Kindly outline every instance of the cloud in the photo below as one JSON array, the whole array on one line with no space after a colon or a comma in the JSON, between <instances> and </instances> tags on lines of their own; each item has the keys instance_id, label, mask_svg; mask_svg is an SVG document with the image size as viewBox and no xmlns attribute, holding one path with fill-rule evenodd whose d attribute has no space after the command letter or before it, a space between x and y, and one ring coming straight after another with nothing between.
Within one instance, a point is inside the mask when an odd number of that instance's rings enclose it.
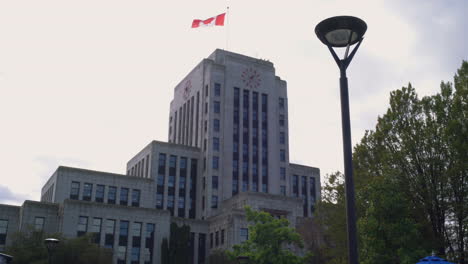
<instances>
[{"instance_id":1,"label":"cloud","mask_svg":"<svg viewBox=\"0 0 468 264\"><path fill-rule=\"evenodd\" d=\"M18 205L23 203L25 199L26 200L31 198L27 195L15 193L11 191L8 187L0 185L0 203L7 204L13 204Z\"/></svg>"}]
</instances>

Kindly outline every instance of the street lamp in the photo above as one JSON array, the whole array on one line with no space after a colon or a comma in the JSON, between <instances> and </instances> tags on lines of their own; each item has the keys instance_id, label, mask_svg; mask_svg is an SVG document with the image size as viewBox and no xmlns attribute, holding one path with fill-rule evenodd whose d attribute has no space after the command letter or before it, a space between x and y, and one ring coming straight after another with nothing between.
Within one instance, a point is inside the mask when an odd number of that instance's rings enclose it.
<instances>
[{"instance_id":1,"label":"street lamp","mask_svg":"<svg viewBox=\"0 0 468 264\"><path fill-rule=\"evenodd\" d=\"M250 259L248 256L238 256L237 259L238 263L241 264L248 264Z\"/></svg>"},{"instance_id":2,"label":"street lamp","mask_svg":"<svg viewBox=\"0 0 468 264\"><path fill-rule=\"evenodd\" d=\"M13 258L12 256L2 253L0 253L0 264L8 264L12 262Z\"/></svg>"},{"instance_id":3,"label":"street lamp","mask_svg":"<svg viewBox=\"0 0 468 264\"><path fill-rule=\"evenodd\" d=\"M348 84L346 70L354 56L362 41L367 28L366 22L358 18L350 16L338 16L326 19L319 23L315 28L315 32L320 41L326 45L330 51L340 70L340 86L341 104L342 126L343 147L345 178L346 200L347 220L348 246L349 264L358 264L358 257L356 227L355 199L354 188L352 158L352 150L350 124ZM333 48L341 48L346 47L344 58L340 59ZM350 54L349 48L356 44Z\"/></svg>"},{"instance_id":4,"label":"street lamp","mask_svg":"<svg viewBox=\"0 0 468 264\"><path fill-rule=\"evenodd\" d=\"M52 254L55 249L58 245L60 241L60 240L53 238L46 238L44 241L44 243L47 249L48 253L48 263L51 264L51 262Z\"/></svg>"}]
</instances>

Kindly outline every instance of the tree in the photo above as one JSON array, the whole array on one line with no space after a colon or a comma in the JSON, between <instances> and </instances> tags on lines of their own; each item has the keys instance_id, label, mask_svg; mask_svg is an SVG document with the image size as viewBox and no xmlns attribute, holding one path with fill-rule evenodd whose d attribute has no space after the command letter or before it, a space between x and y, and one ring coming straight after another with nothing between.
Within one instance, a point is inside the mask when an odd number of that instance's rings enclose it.
<instances>
[{"instance_id":1,"label":"tree","mask_svg":"<svg viewBox=\"0 0 468 264\"><path fill-rule=\"evenodd\" d=\"M314 220L320 233L319 234L323 233L323 244L310 248L314 254L312 259L313 263L343 264L348 263L347 248L346 218L344 180L344 175L339 172L335 172L326 176L325 184L322 188L322 200L317 203ZM310 240L312 237L303 236L307 243L314 244ZM311 226L307 226L306 229L310 230Z\"/></svg>"},{"instance_id":2,"label":"tree","mask_svg":"<svg viewBox=\"0 0 468 264\"><path fill-rule=\"evenodd\" d=\"M251 263L262 264L304 264L309 256L302 257L294 254L289 248L291 246L303 247L302 241L299 235L293 228L289 227L289 221L283 218L279 219L275 218L267 212L254 211L250 207L246 207L245 211L247 220L252 223L249 227L249 239L238 245L233 245L233 251L228 253L233 258L240 256L245 256L249 257Z\"/></svg>"},{"instance_id":3,"label":"tree","mask_svg":"<svg viewBox=\"0 0 468 264\"><path fill-rule=\"evenodd\" d=\"M170 238L169 243L166 238L164 238L161 246L162 251L161 258L161 262L167 264L188 264L190 260L190 227L186 225L180 227L175 223L171 223L170 230Z\"/></svg>"},{"instance_id":4,"label":"tree","mask_svg":"<svg viewBox=\"0 0 468 264\"><path fill-rule=\"evenodd\" d=\"M228 255L225 251L221 250L215 250L210 254L208 262L210 264L237 264L237 261L230 259Z\"/></svg>"},{"instance_id":5,"label":"tree","mask_svg":"<svg viewBox=\"0 0 468 264\"><path fill-rule=\"evenodd\" d=\"M92 263L101 264L112 264L112 253L110 250L103 248L92 242L92 236L84 236L82 237L69 239L65 238L60 234L47 234L30 230L23 232L19 232L13 235L12 242L10 246L6 250L6 252L14 257L14 263L19 264L48 264L48 254L43 242L46 237L54 237L60 239L60 245L54 250L53 257L53 263L82 264Z\"/></svg>"},{"instance_id":6,"label":"tree","mask_svg":"<svg viewBox=\"0 0 468 264\"><path fill-rule=\"evenodd\" d=\"M368 131L365 136L355 148L354 159L358 213L361 212L360 217L371 217L361 220L361 224L371 227L371 218L380 218L379 207L388 200L405 204L400 213L407 211L404 215L400 214L399 218L409 220L419 226L420 234L431 244L422 246L427 249L437 249L439 255L444 255L456 259L461 263L466 263L466 246L468 234L468 168L468 117L468 63L464 62L454 79L454 83L442 83L440 92L435 95L419 98L411 84L390 93L390 106L386 113L378 119L375 131ZM384 183L387 188L395 192L394 196L383 196L382 190L375 187L374 182ZM365 190L375 193L373 198ZM394 222L399 219L388 218ZM378 197L380 205L375 201Z\"/></svg>"}]
</instances>

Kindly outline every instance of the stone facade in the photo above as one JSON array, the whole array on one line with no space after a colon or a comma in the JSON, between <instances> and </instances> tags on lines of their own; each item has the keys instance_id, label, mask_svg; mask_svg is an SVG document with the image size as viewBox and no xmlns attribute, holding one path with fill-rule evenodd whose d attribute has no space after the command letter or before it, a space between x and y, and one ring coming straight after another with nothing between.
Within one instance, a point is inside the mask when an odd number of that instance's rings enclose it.
<instances>
[{"instance_id":1,"label":"stone facade","mask_svg":"<svg viewBox=\"0 0 468 264\"><path fill-rule=\"evenodd\" d=\"M271 62L217 49L209 57L198 64L174 89L174 97L170 104L168 142L152 141L128 161L125 175L60 166L44 185L42 189L40 202L27 201L21 206L0 205L0 249L9 243L13 232L33 229L49 233L59 232L70 238L80 236L86 233L95 233L95 243L114 249L114 263L160 263L162 239L169 237L171 222L191 227L191 263L204 264L213 249L228 249L248 238L248 224L245 219L244 207L248 205L254 209L266 211L278 217L286 217L294 227L300 218L313 216L315 202L320 198L320 172L318 168L289 163L287 83L277 76Z\"/></svg>"}]
</instances>

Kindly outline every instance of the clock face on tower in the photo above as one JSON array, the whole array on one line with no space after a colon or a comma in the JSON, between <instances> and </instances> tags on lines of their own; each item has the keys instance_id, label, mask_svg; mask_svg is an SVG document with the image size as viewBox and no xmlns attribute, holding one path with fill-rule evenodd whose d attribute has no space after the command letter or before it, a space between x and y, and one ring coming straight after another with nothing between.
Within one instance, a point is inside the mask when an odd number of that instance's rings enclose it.
<instances>
[{"instance_id":1,"label":"clock face on tower","mask_svg":"<svg viewBox=\"0 0 468 264\"><path fill-rule=\"evenodd\" d=\"M185 84L185 86L183 92L183 98L186 100L190 97L192 85L191 82L191 80L187 80Z\"/></svg>"},{"instance_id":2,"label":"clock face on tower","mask_svg":"<svg viewBox=\"0 0 468 264\"><path fill-rule=\"evenodd\" d=\"M259 72L256 72L258 71L254 69L249 67L242 72L241 76L242 80L246 87L253 88L257 88L260 86L261 82L261 78Z\"/></svg>"}]
</instances>

